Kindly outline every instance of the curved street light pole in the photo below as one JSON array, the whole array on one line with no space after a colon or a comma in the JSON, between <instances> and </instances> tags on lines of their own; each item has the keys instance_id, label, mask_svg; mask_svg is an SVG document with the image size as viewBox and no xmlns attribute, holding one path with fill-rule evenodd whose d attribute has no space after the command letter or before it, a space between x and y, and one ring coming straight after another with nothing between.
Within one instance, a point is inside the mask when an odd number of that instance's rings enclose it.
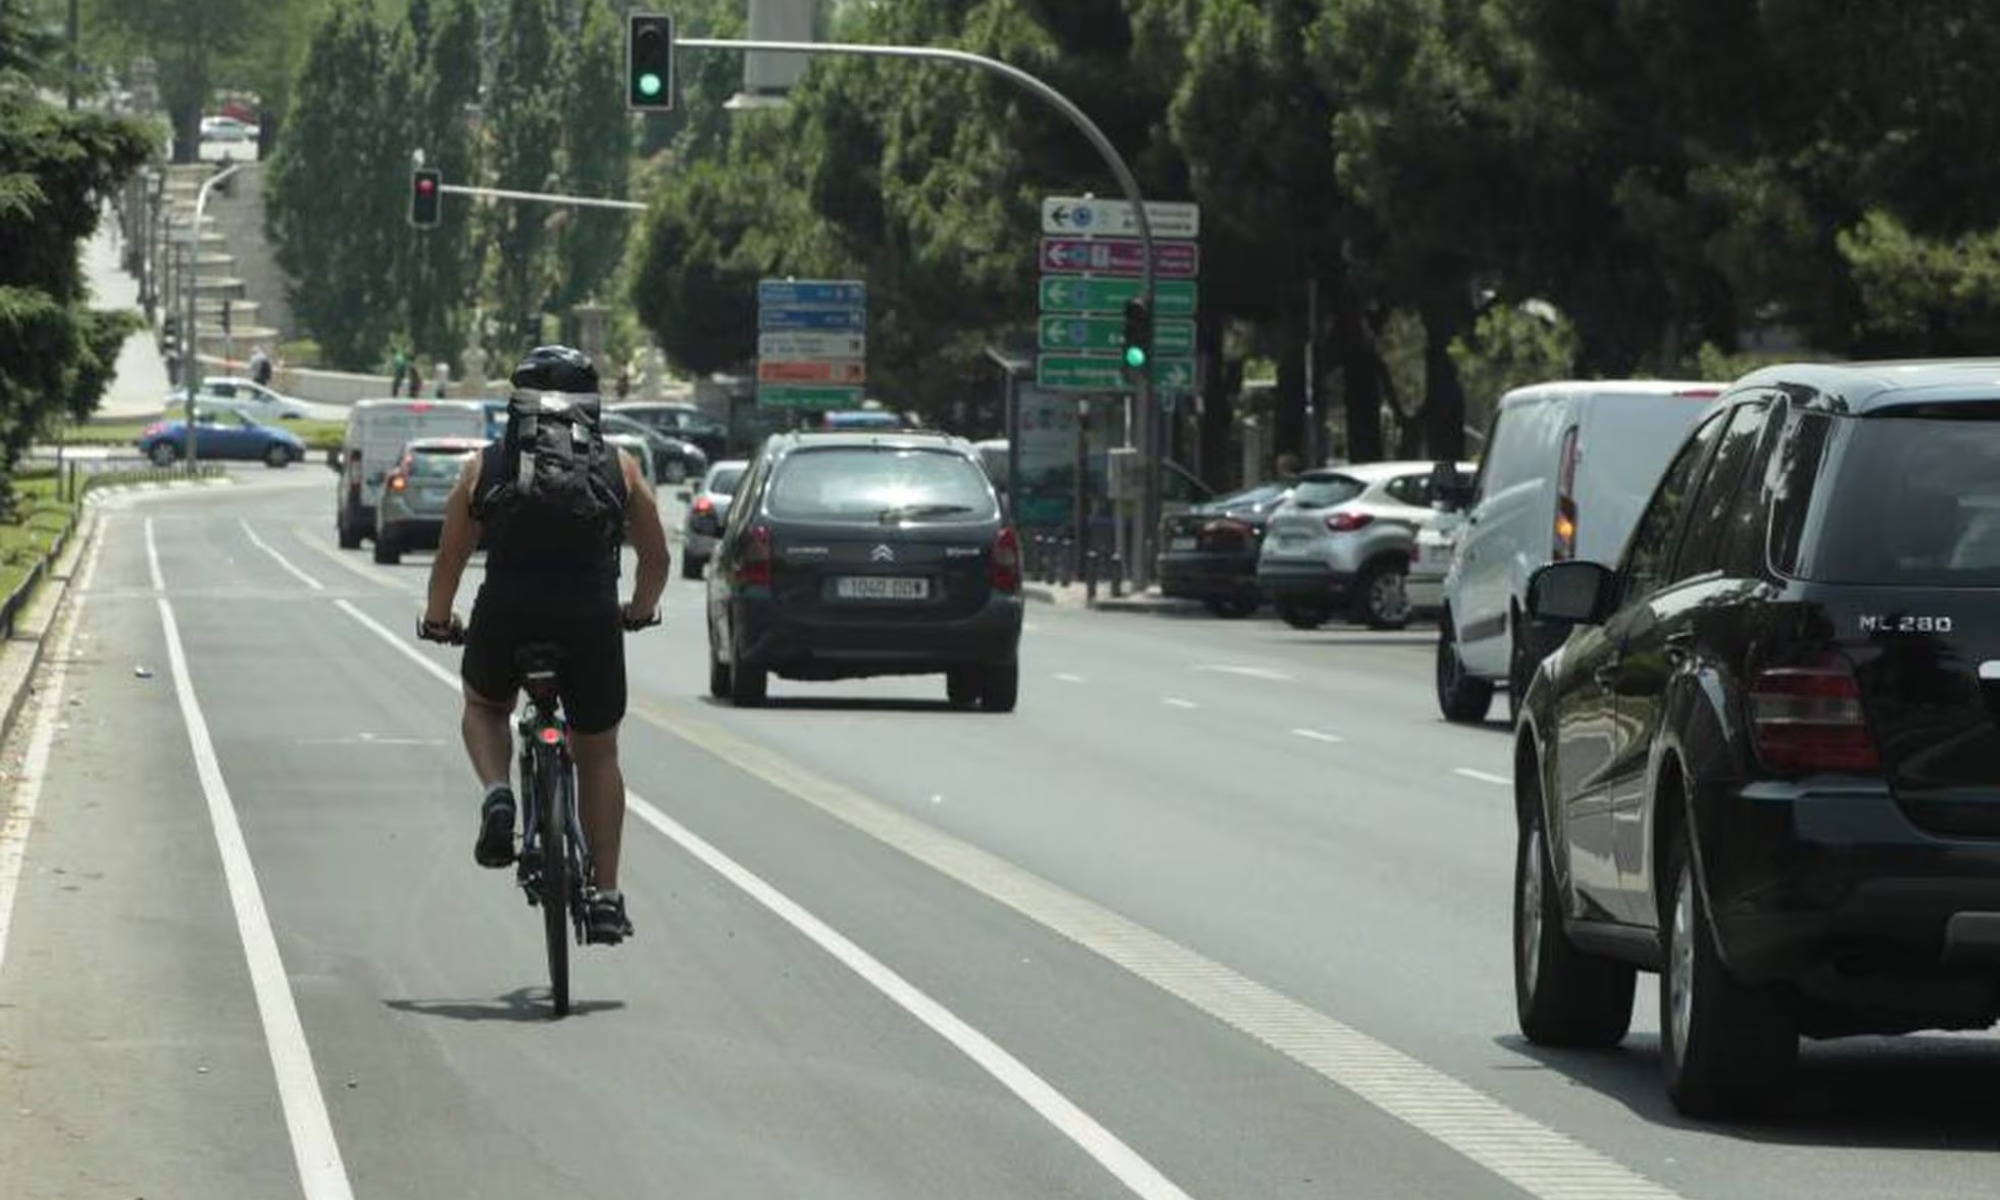
<instances>
[{"instance_id":1,"label":"curved street light pole","mask_svg":"<svg viewBox=\"0 0 2000 1200\"><path fill-rule=\"evenodd\" d=\"M200 232L207 202L213 188L242 169L247 163L237 162L203 180L198 190L189 226L181 283L186 295L184 323L182 333L182 375L187 390L184 417L186 456L191 472L198 464L195 410L195 393L200 381L199 346L196 328Z\"/></svg>"},{"instance_id":2,"label":"curved street light pole","mask_svg":"<svg viewBox=\"0 0 2000 1200\"><path fill-rule=\"evenodd\" d=\"M1016 66L982 55L950 48L836 43L679 38L676 46L691 48L918 59L964 63L999 75L1048 103L1065 116L1089 141L1109 167L1134 214L1142 246L1141 292L1150 318L1156 310L1153 235L1143 195L1132 172L1110 140L1080 108L1052 86ZM1141 587L1150 581L1150 550L1159 517L1163 427L1153 409L1154 356L1149 355L1138 380L1137 403L1145 484L1135 563L1128 567Z\"/></svg>"}]
</instances>

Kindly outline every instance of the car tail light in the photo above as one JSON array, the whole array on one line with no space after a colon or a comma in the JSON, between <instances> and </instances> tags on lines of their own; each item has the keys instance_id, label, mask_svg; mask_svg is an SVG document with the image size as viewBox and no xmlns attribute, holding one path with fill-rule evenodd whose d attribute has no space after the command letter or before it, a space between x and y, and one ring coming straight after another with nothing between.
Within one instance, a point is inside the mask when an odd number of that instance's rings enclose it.
<instances>
[{"instance_id":1,"label":"car tail light","mask_svg":"<svg viewBox=\"0 0 2000 1200\"><path fill-rule=\"evenodd\" d=\"M1201 539L1211 541L1240 541L1252 539L1255 528L1248 523L1238 519L1225 517L1211 520L1200 526L1197 534Z\"/></svg>"},{"instance_id":2,"label":"car tail light","mask_svg":"<svg viewBox=\"0 0 2000 1200\"><path fill-rule=\"evenodd\" d=\"M1325 520L1326 528L1333 532L1340 533L1356 531L1372 523L1374 518L1371 514L1356 512L1340 512L1328 516Z\"/></svg>"},{"instance_id":3,"label":"car tail light","mask_svg":"<svg viewBox=\"0 0 2000 1200\"><path fill-rule=\"evenodd\" d=\"M395 473L388 476L387 484L388 490L400 492L406 490L408 483L406 476L400 473Z\"/></svg>"},{"instance_id":4,"label":"car tail light","mask_svg":"<svg viewBox=\"0 0 2000 1200\"><path fill-rule=\"evenodd\" d=\"M699 515L705 515L713 511L714 505L712 499L707 496L702 496L695 501L692 511Z\"/></svg>"},{"instance_id":5,"label":"car tail light","mask_svg":"<svg viewBox=\"0 0 2000 1200\"><path fill-rule=\"evenodd\" d=\"M1578 456L1578 430L1573 425L1565 432L1562 443L1557 484L1556 514L1554 518L1551 556L1555 562L1574 558L1577 532L1577 509L1574 497L1574 487Z\"/></svg>"},{"instance_id":6,"label":"car tail light","mask_svg":"<svg viewBox=\"0 0 2000 1200\"><path fill-rule=\"evenodd\" d=\"M1865 722L1858 681L1846 659L1828 653L1805 663L1767 669L1756 675L1750 686L1750 716L1759 755L1772 768L1783 771L1875 772L1880 769L1880 757Z\"/></svg>"},{"instance_id":7,"label":"car tail light","mask_svg":"<svg viewBox=\"0 0 2000 1200\"><path fill-rule=\"evenodd\" d=\"M761 524L751 527L744 536L741 559L738 565L737 576L739 582L751 585L769 585L772 580L773 555L769 528Z\"/></svg>"},{"instance_id":8,"label":"car tail light","mask_svg":"<svg viewBox=\"0 0 2000 1200\"><path fill-rule=\"evenodd\" d=\"M995 537L990 558L990 581L994 590L1011 594L1019 591L1022 582L1020 546L1017 532L1010 526L1003 526Z\"/></svg>"},{"instance_id":9,"label":"car tail light","mask_svg":"<svg viewBox=\"0 0 2000 1200\"><path fill-rule=\"evenodd\" d=\"M169 422L161 421L150 424L143 432L143 436L153 436L161 434L167 431Z\"/></svg>"}]
</instances>

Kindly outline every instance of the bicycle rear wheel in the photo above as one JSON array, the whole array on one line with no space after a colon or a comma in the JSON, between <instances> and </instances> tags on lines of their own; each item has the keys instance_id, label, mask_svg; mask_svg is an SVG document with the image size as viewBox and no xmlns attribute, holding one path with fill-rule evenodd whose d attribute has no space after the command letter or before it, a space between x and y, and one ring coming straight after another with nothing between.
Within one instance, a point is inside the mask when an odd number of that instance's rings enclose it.
<instances>
[{"instance_id":1,"label":"bicycle rear wheel","mask_svg":"<svg viewBox=\"0 0 2000 1200\"><path fill-rule=\"evenodd\" d=\"M570 866L565 837L565 783L560 755L553 747L536 746L535 786L540 800L537 813L542 850L541 877L543 914L553 1009L556 1017L569 1015L570 1005L568 905L571 897Z\"/></svg>"}]
</instances>

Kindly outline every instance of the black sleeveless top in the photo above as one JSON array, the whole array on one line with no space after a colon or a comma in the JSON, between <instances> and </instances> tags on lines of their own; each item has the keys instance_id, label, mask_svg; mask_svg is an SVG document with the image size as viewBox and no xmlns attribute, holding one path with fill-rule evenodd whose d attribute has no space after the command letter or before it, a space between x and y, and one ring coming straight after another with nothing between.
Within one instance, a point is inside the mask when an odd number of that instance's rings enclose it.
<instances>
[{"instance_id":1,"label":"black sleeveless top","mask_svg":"<svg viewBox=\"0 0 2000 1200\"><path fill-rule=\"evenodd\" d=\"M526 599L541 596L556 599L615 598L621 565L619 550L623 537L601 550L580 552L575 545L551 546L529 544L519 537L510 538L504 528L490 523L486 527L486 560L482 590L491 589ZM481 452L480 481L472 499L472 516L484 521L485 500L508 469L504 438L496 438ZM621 512L630 499L618 449L606 446L605 468L608 484L616 494Z\"/></svg>"}]
</instances>

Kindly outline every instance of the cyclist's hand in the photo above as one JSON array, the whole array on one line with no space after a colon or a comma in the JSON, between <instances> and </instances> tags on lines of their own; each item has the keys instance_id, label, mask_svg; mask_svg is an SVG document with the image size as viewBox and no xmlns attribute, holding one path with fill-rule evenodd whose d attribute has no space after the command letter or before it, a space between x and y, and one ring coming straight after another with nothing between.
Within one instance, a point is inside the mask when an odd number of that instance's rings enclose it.
<instances>
[{"instance_id":1,"label":"cyclist's hand","mask_svg":"<svg viewBox=\"0 0 2000 1200\"><path fill-rule=\"evenodd\" d=\"M621 618L623 626L627 631L635 631L661 623L661 617L657 608L643 612L630 603L621 606Z\"/></svg>"},{"instance_id":2,"label":"cyclist's hand","mask_svg":"<svg viewBox=\"0 0 2000 1200\"><path fill-rule=\"evenodd\" d=\"M420 617L417 631L419 639L453 645L461 644L464 639L464 626L458 614L452 612L446 620L435 622L426 617Z\"/></svg>"}]
</instances>

